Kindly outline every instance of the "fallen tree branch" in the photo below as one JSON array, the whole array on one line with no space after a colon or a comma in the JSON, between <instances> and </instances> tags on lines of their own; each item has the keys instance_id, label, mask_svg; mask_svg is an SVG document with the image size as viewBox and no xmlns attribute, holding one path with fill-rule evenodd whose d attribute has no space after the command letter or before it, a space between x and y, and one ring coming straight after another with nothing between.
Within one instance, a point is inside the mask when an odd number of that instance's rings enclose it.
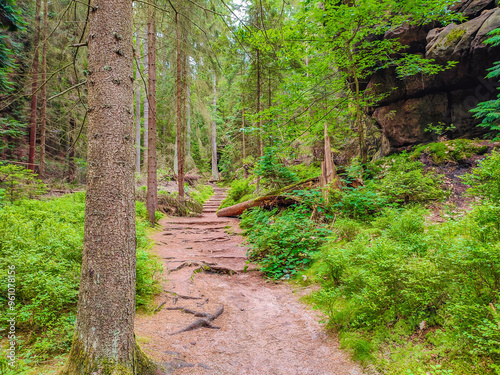
<instances>
[{"instance_id":1,"label":"fallen tree branch","mask_svg":"<svg viewBox=\"0 0 500 375\"><path fill-rule=\"evenodd\" d=\"M237 271L224 267L216 266L212 266L206 263L201 265L198 268L193 271L193 275L197 273L204 272L215 274L226 274L230 276L231 276L238 273Z\"/></svg>"},{"instance_id":2,"label":"fallen tree branch","mask_svg":"<svg viewBox=\"0 0 500 375\"><path fill-rule=\"evenodd\" d=\"M269 195L260 197L244 202L228 207L227 207L220 210L215 214L219 217L239 216L246 210L253 207L269 207L267 208L278 206L289 206L293 204L298 202L298 200L292 197L279 195Z\"/></svg>"}]
</instances>

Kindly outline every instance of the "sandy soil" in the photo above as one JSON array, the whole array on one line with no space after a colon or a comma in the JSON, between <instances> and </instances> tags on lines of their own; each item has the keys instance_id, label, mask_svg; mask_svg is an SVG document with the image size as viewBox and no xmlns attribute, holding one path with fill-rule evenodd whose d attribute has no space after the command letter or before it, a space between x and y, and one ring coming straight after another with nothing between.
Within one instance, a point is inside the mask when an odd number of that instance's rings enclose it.
<instances>
[{"instance_id":1,"label":"sandy soil","mask_svg":"<svg viewBox=\"0 0 500 375\"><path fill-rule=\"evenodd\" d=\"M246 249L242 244L237 219L215 217L215 211L224 195L224 189L215 189L215 195L205 205L203 216L198 218L166 218L160 223L165 229L153 235L156 253L164 260L167 281L163 284L165 292L156 300L158 304L165 303L158 312L152 315L141 315L136 318L136 334L143 349L165 367L166 374L170 374L307 375L362 375L362 370L350 361L340 349L334 338L329 336L318 322L319 318L308 306L298 301L298 297L289 284L276 284L265 280L254 265L246 264ZM222 305L225 311L211 323L221 329L204 327L171 335L200 319L191 314L167 308L183 307L200 312L214 314ZM201 262L237 272L223 273L212 273L199 269ZM198 299L188 299L184 297L194 297Z\"/></svg>"}]
</instances>

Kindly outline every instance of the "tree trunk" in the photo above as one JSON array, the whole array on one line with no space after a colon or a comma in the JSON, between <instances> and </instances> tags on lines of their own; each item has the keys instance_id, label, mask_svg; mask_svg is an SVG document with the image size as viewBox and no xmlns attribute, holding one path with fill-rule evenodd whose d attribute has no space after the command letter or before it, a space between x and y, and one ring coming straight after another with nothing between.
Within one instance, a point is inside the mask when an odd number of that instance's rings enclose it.
<instances>
[{"instance_id":1,"label":"tree trunk","mask_svg":"<svg viewBox=\"0 0 500 375\"><path fill-rule=\"evenodd\" d=\"M257 104L257 112L259 113L261 110L261 104L260 97L261 93L260 72L260 51L261 50L257 49L257 90L256 94ZM259 119L258 133L259 139L259 154L261 158L263 156L263 152L262 133L261 135L262 129L262 121L263 120ZM260 191L260 176L257 176L256 193L258 195Z\"/></svg>"},{"instance_id":2,"label":"tree trunk","mask_svg":"<svg viewBox=\"0 0 500 375\"><path fill-rule=\"evenodd\" d=\"M177 177L178 173L178 151L177 132L176 134L175 142L174 155L174 173Z\"/></svg>"},{"instance_id":3,"label":"tree trunk","mask_svg":"<svg viewBox=\"0 0 500 375\"><path fill-rule=\"evenodd\" d=\"M72 183L75 179L75 174L76 170L75 159L74 136L76 128L76 122L74 117L70 117L69 124L70 124L69 131L69 135L68 140L69 148L67 152L68 162L68 169L67 182Z\"/></svg>"},{"instance_id":4,"label":"tree trunk","mask_svg":"<svg viewBox=\"0 0 500 375\"><path fill-rule=\"evenodd\" d=\"M136 164L136 172L139 173L141 172L141 90L142 80L140 76L140 29L138 26L136 36L136 56L137 60L136 75L136 94L135 92L136 108L135 112L136 120ZM147 116L146 112L144 116Z\"/></svg>"},{"instance_id":5,"label":"tree trunk","mask_svg":"<svg viewBox=\"0 0 500 375\"><path fill-rule=\"evenodd\" d=\"M181 138L178 144L180 146L177 151L178 151L178 176L179 196L184 196L185 158L185 131L186 109L186 65L187 57L185 49L185 45L183 51L181 48L181 70L182 68L181 77ZM185 40L181 37L181 41ZM181 31L182 34L182 28Z\"/></svg>"},{"instance_id":6,"label":"tree trunk","mask_svg":"<svg viewBox=\"0 0 500 375\"><path fill-rule=\"evenodd\" d=\"M41 90L41 116L40 139L40 160L39 175L44 178L45 172L46 134L46 105L47 101L46 90L46 85L44 84ZM47 43L48 15L47 17L48 9L48 0L44 0L43 15L43 29L42 38L43 42L42 53L42 64L41 68L42 72L41 78L42 84L46 81L47 56Z\"/></svg>"},{"instance_id":7,"label":"tree trunk","mask_svg":"<svg viewBox=\"0 0 500 375\"><path fill-rule=\"evenodd\" d=\"M154 375L156 368L136 346L134 335L136 263L135 203L134 190L134 138L133 95L132 2L123 0L91 1L89 25L88 60L88 160L84 239L80 286L76 324L71 350L64 368L60 371L60 375L125 374Z\"/></svg>"},{"instance_id":8,"label":"tree trunk","mask_svg":"<svg viewBox=\"0 0 500 375\"><path fill-rule=\"evenodd\" d=\"M212 156L211 160L212 168L212 177L215 181L219 179L219 175L217 161L217 145L216 141L217 131L216 121L217 107L217 100L216 79L216 75L214 71L213 80L213 89L214 93L213 104L213 117L212 121L211 144L211 150Z\"/></svg>"},{"instance_id":9,"label":"tree trunk","mask_svg":"<svg viewBox=\"0 0 500 375\"><path fill-rule=\"evenodd\" d=\"M149 138L149 115L148 117L149 109L149 96L148 92L145 92L144 99L143 107L144 115L144 124L143 143L144 147L143 156L143 170L147 171L148 165L148 154L149 146L148 142ZM148 44L146 41L143 45L144 49L144 57L143 66L145 70L143 74L148 75L149 66L148 57ZM145 40L148 41L148 32L146 28L145 36Z\"/></svg>"},{"instance_id":10,"label":"tree trunk","mask_svg":"<svg viewBox=\"0 0 500 375\"><path fill-rule=\"evenodd\" d=\"M242 92L242 147L243 159L247 158L246 157L246 149L245 130L245 117L244 98L244 92Z\"/></svg>"},{"instance_id":11,"label":"tree trunk","mask_svg":"<svg viewBox=\"0 0 500 375\"><path fill-rule=\"evenodd\" d=\"M177 61L177 122L176 145L177 152L178 170L177 183L178 181L178 192L180 198L184 198L184 191L183 170L181 164L181 156L180 156L182 148L181 144L182 142L182 72L181 42L181 34L180 15L178 12L176 15L176 26L177 58L176 63Z\"/></svg>"},{"instance_id":12,"label":"tree trunk","mask_svg":"<svg viewBox=\"0 0 500 375\"><path fill-rule=\"evenodd\" d=\"M41 0L36 0L35 22L34 47L34 54L32 68L32 80L33 78L32 87L31 107L30 126L30 136L29 157L28 161L29 167L34 173L36 167L34 166L35 160L36 139L37 119L37 95L36 93L38 85L39 50L40 19Z\"/></svg>"},{"instance_id":13,"label":"tree trunk","mask_svg":"<svg viewBox=\"0 0 500 375\"><path fill-rule=\"evenodd\" d=\"M333 165L331 154L331 147L330 140L328 132L328 126L325 120L324 127L324 159L322 171L322 180L326 186L327 185L333 182L335 188L338 188L338 179L334 164Z\"/></svg>"},{"instance_id":14,"label":"tree trunk","mask_svg":"<svg viewBox=\"0 0 500 375\"><path fill-rule=\"evenodd\" d=\"M155 212L158 206L157 187L157 171L156 148L156 67L155 63L156 59L156 38L155 15L155 9L151 4L148 8L148 93L148 100L149 104L148 111L148 164L147 195L147 199L146 203L151 224L154 226L155 222ZM150 0L152 1L154 5L154 0Z\"/></svg>"},{"instance_id":15,"label":"tree trunk","mask_svg":"<svg viewBox=\"0 0 500 375\"><path fill-rule=\"evenodd\" d=\"M186 124L186 154L188 157L191 156L191 103L190 90L189 81L187 84L187 99L187 104L186 117L187 115Z\"/></svg>"},{"instance_id":16,"label":"tree trunk","mask_svg":"<svg viewBox=\"0 0 500 375\"><path fill-rule=\"evenodd\" d=\"M216 212L216 217L226 217L239 216L246 210L250 208L257 207L263 207L270 208L279 206L286 207L299 202L298 200L294 198L289 196L273 195L268 196L260 197L250 200L228 207L223 208Z\"/></svg>"}]
</instances>

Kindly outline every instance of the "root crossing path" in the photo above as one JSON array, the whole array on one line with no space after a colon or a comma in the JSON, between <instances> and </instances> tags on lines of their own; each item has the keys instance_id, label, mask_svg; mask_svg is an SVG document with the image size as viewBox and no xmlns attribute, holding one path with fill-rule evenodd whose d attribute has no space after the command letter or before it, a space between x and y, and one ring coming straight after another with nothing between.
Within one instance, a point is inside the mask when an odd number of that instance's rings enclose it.
<instances>
[{"instance_id":1,"label":"root crossing path","mask_svg":"<svg viewBox=\"0 0 500 375\"><path fill-rule=\"evenodd\" d=\"M136 335L141 346L146 352L164 366L167 374L304 375L362 375L360 368L351 362L339 348L335 339L326 334L315 313L300 301L290 285L266 281L254 265L246 263L246 249L242 244L237 219L216 217L215 212L225 194L225 189L215 188L215 195L205 204L203 216L195 218L166 218L161 221L164 230L153 235L156 253L163 259L166 278L161 295L156 301L158 307L153 315L141 315L136 318Z\"/></svg>"}]
</instances>

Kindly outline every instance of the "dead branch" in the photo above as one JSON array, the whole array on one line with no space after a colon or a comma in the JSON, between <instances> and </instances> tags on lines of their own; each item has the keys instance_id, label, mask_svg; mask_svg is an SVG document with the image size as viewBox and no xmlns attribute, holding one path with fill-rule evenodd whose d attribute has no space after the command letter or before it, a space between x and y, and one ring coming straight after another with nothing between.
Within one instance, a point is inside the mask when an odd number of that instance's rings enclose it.
<instances>
[{"instance_id":1,"label":"dead branch","mask_svg":"<svg viewBox=\"0 0 500 375\"><path fill-rule=\"evenodd\" d=\"M238 273L237 271L225 267L215 266L210 265L207 263L203 263L205 264L201 264L198 268L193 271L193 275L197 273L204 272L214 274L226 274L230 276L231 276Z\"/></svg>"},{"instance_id":2,"label":"dead branch","mask_svg":"<svg viewBox=\"0 0 500 375\"><path fill-rule=\"evenodd\" d=\"M183 312L192 314L197 317L202 316L202 317L189 325L183 329L169 334L170 335L174 335L180 333L189 331L204 327L214 329L220 329L220 327L213 325L211 322L218 318L222 314L225 306L221 305L214 314L199 312L189 309L180 307L168 308L170 310L179 310Z\"/></svg>"},{"instance_id":3,"label":"dead branch","mask_svg":"<svg viewBox=\"0 0 500 375\"><path fill-rule=\"evenodd\" d=\"M199 300L203 298L201 297L195 297L184 295L179 294L173 291L169 291L164 289L165 292L173 295L179 298L184 299Z\"/></svg>"}]
</instances>

